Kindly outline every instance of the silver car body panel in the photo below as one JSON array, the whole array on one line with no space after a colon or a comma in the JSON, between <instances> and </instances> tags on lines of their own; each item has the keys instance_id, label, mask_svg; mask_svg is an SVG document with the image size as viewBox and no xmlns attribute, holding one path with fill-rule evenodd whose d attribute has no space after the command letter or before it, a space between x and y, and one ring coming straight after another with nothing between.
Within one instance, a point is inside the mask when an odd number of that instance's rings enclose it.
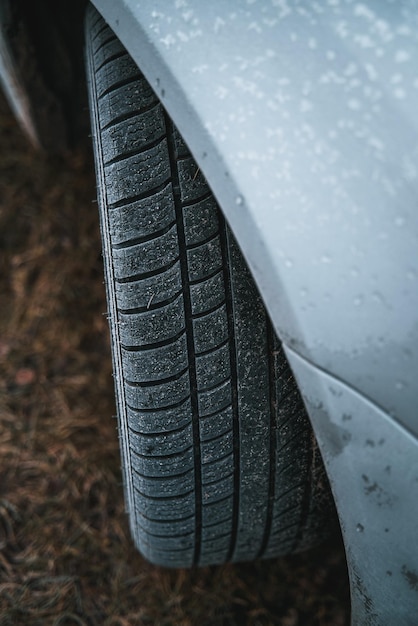
<instances>
[{"instance_id":1,"label":"silver car body panel","mask_svg":"<svg viewBox=\"0 0 418 626\"><path fill-rule=\"evenodd\" d=\"M333 493L338 507L350 574L353 625L373 624L377 626L394 624L413 625L417 620L418 593L417 542L418 496L418 460L416 439L392 419L351 388L315 367L292 351L288 351L288 357L298 381L303 381L304 396L330 478Z\"/></svg>"},{"instance_id":2,"label":"silver car body panel","mask_svg":"<svg viewBox=\"0 0 418 626\"><path fill-rule=\"evenodd\" d=\"M302 356L349 384L418 435L418 421L416 413L418 358L418 229L415 211L418 183L418 72L418 4L414 1L385 0L360 4L347 0L243 2L226 5L220 0L209 3L177 1L94 0L97 6L140 66L188 142L236 234L283 341Z\"/></svg>"}]
</instances>

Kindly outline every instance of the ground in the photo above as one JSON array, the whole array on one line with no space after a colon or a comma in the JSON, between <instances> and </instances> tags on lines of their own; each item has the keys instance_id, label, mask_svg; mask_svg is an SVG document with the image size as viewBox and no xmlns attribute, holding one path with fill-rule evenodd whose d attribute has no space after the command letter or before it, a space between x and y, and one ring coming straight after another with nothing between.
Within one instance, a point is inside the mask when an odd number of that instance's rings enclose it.
<instances>
[{"instance_id":1,"label":"ground","mask_svg":"<svg viewBox=\"0 0 418 626\"><path fill-rule=\"evenodd\" d=\"M0 626L242 626L299 625L346 626L349 622L348 586L343 547L338 533L322 546L304 554L253 564L170 571L147 564L132 546L124 508L115 414L110 352L92 157L88 142L61 157L42 156L31 149L15 123L3 99L0 103L0 576Z\"/></svg>"}]
</instances>

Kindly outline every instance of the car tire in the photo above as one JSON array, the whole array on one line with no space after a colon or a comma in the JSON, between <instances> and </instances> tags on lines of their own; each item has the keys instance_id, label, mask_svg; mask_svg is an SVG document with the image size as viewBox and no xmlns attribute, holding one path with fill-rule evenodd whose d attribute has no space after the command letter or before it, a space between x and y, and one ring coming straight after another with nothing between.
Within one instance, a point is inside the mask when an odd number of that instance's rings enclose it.
<instances>
[{"instance_id":1,"label":"car tire","mask_svg":"<svg viewBox=\"0 0 418 626\"><path fill-rule=\"evenodd\" d=\"M316 543L323 535L331 516L329 491L315 439L293 376L242 255L205 180L183 140L141 72L99 14L90 7L86 22L88 79L114 368L125 495L134 542L146 558L159 565L185 567L249 560L299 551Z\"/></svg>"}]
</instances>

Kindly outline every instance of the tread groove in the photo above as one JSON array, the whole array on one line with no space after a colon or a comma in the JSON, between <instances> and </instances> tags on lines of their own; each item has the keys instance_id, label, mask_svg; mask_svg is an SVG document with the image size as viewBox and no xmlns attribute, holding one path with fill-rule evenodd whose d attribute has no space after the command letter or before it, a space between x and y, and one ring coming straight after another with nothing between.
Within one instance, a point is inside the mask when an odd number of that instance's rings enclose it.
<instances>
[{"instance_id":1,"label":"tread groove","mask_svg":"<svg viewBox=\"0 0 418 626\"><path fill-rule=\"evenodd\" d=\"M176 222L172 222L164 228L155 232L150 235L142 237L135 238L116 244L112 245L113 250L119 250L128 249L141 244L150 242L159 238L166 234L172 229Z\"/></svg>"},{"instance_id":2,"label":"tread groove","mask_svg":"<svg viewBox=\"0 0 418 626\"><path fill-rule=\"evenodd\" d=\"M196 361L194 350L192 315L192 307L190 289L190 284L188 278L188 264L183 212L180 195L177 195L176 190L180 188L179 174L175 160L176 150L172 126L167 115L164 111L165 122L167 131L167 140L168 150L172 157L170 164L173 183L173 195L178 224L178 235L180 255L180 268L182 277L184 310L186 325L187 349L189 361L189 372L190 394L192 414L192 423L195 477L195 540L193 562L196 566L199 560L201 547L202 519L201 462L199 423L199 416L197 382Z\"/></svg>"},{"instance_id":3,"label":"tread groove","mask_svg":"<svg viewBox=\"0 0 418 626\"><path fill-rule=\"evenodd\" d=\"M131 406L127 402L127 407L132 411L140 415L154 414L157 413L164 412L168 410L177 408L181 406L186 403L190 396L188 395L183 399L177 402L170 405L164 406L157 409L153 408L151 409L139 408ZM138 432L134 430L136 429L129 428L133 432Z\"/></svg>"},{"instance_id":4,"label":"tread groove","mask_svg":"<svg viewBox=\"0 0 418 626\"><path fill-rule=\"evenodd\" d=\"M226 409L232 406L232 404L230 401L220 408L217 408L217 410L211 413L206 414L200 419L207 420L205 419L210 419L220 414Z\"/></svg>"},{"instance_id":5,"label":"tread groove","mask_svg":"<svg viewBox=\"0 0 418 626\"><path fill-rule=\"evenodd\" d=\"M281 492L279 496L275 499L275 503L276 503L286 498L286 496L290 493L303 486L304 486L304 481L300 483L295 484L297 485L293 485L284 491Z\"/></svg>"},{"instance_id":6,"label":"tread groove","mask_svg":"<svg viewBox=\"0 0 418 626\"><path fill-rule=\"evenodd\" d=\"M209 467L214 464L224 460L225 459L231 456L233 456L233 452L228 451L226 454L211 460L204 463L203 464L204 467Z\"/></svg>"},{"instance_id":7,"label":"tread groove","mask_svg":"<svg viewBox=\"0 0 418 626\"><path fill-rule=\"evenodd\" d=\"M93 44L104 31L109 30L111 34L107 40L106 38L93 54L93 59L98 50L99 50L113 39L116 39L116 36L111 30L107 23L104 23L103 27L95 34L91 40L91 44ZM99 18L93 25L93 28L100 20Z\"/></svg>"},{"instance_id":8,"label":"tread groove","mask_svg":"<svg viewBox=\"0 0 418 626\"><path fill-rule=\"evenodd\" d=\"M215 436L204 440L203 444L209 444L226 437L224 436L231 432L231 428L228 428L228 429L219 434L218 434Z\"/></svg>"},{"instance_id":9,"label":"tread groove","mask_svg":"<svg viewBox=\"0 0 418 626\"><path fill-rule=\"evenodd\" d=\"M106 96L116 91L122 87L127 86L135 82L143 76L138 72L136 75L125 78L114 83L102 92L98 97L99 102Z\"/></svg>"},{"instance_id":10,"label":"tread groove","mask_svg":"<svg viewBox=\"0 0 418 626\"><path fill-rule=\"evenodd\" d=\"M209 508L222 502L229 500L233 495L232 493L222 497L215 501L211 501L210 503L205 504L205 508Z\"/></svg>"},{"instance_id":11,"label":"tread groove","mask_svg":"<svg viewBox=\"0 0 418 626\"><path fill-rule=\"evenodd\" d=\"M226 302L224 299L223 301L208 309L199 313L194 314L193 316L193 320L197 320L205 317L206 316L216 312L224 307Z\"/></svg>"},{"instance_id":12,"label":"tread groove","mask_svg":"<svg viewBox=\"0 0 418 626\"><path fill-rule=\"evenodd\" d=\"M177 257L168 264L157 269L148 272L144 272L139 274L135 274L128 277L116 279L115 282L121 285L140 281L144 279L158 276L163 274L170 269L174 267L175 264L179 261L179 257Z\"/></svg>"},{"instance_id":13,"label":"tread groove","mask_svg":"<svg viewBox=\"0 0 418 626\"><path fill-rule=\"evenodd\" d=\"M178 291L173 296L162 301L159 301L155 303L151 302L151 303L145 306L126 309L119 308L119 312L127 317L149 312L152 311L158 311L163 309L173 303L177 300L182 297L182 291Z\"/></svg>"},{"instance_id":14,"label":"tread groove","mask_svg":"<svg viewBox=\"0 0 418 626\"><path fill-rule=\"evenodd\" d=\"M232 289L232 279L229 270L230 264L228 243L225 220L218 210L218 218L220 226L220 240L221 252L223 260L223 276L225 288L225 296L228 325L228 331L230 347L230 365L232 420L233 444L234 486L232 518L231 540L228 551L227 560L231 561L233 556L238 538L238 531L240 500L240 448L239 443L240 431L238 397L238 382L237 359L235 336L235 330Z\"/></svg>"},{"instance_id":15,"label":"tread groove","mask_svg":"<svg viewBox=\"0 0 418 626\"><path fill-rule=\"evenodd\" d=\"M284 430L291 420L292 421L295 417L295 416L298 412L299 407L292 407L292 410L287 412L285 420L281 421L277 428L278 432L279 433ZM286 394L286 398L287 398L292 394L290 393L294 393L294 389L287 393ZM279 404L280 408L282 405L282 401L280 398Z\"/></svg>"},{"instance_id":16,"label":"tread groove","mask_svg":"<svg viewBox=\"0 0 418 626\"><path fill-rule=\"evenodd\" d=\"M103 22L103 18L102 18L101 14L96 11L95 12L95 19L91 18L91 23L90 25L92 31L100 22ZM103 31L103 28L102 29Z\"/></svg>"},{"instance_id":17,"label":"tread groove","mask_svg":"<svg viewBox=\"0 0 418 626\"><path fill-rule=\"evenodd\" d=\"M133 468L135 475L148 481L157 482L165 482L168 478L165 476L149 476L142 473L137 470L138 469ZM193 472L193 468L179 473L170 475L171 479L181 478L186 476ZM194 513L193 516L194 518Z\"/></svg>"},{"instance_id":18,"label":"tread groove","mask_svg":"<svg viewBox=\"0 0 418 626\"><path fill-rule=\"evenodd\" d=\"M117 155L111 159L105 161L105 167L108 167L118 163L120 163L132 157L141 155L152 149L157 147L162 144L166 140L166 136L161 136L156 139L143 144L141 151L136 148L131 150L126 150L122 153Z\"/></svg>"},{"instance_id":19,"label":"tread groove","mask_svg":"<svg viewBox=\"0 0 418 626\"><path fill-rule=\"evenodd\" d=\"M175 335L166 339L156 342L149 344L145 344L138 346L127 346L121 343L121 347L127 352L134 353L138 353L172 345L178 341L185 334L186 330L184 328Z\"/></svg>"},{"instance_id":20,"label":"tread groove","mask_svg":"<svg viewBox=\"0 0 418 626\"><path fill-rule=\"evenodd\" d=\"M266 519L264 533L257 559L261 558L265 553L270 537L273 520L274 497L276 481L276 459L277 439L276 435L277 425L277 394L275 370L274 345L274 334L269 320L267 317L266 324L267 353L268 365L269 405L270 417L269 429L270 429L269 437L270 441L269 468L269 481L267 507Z\"/></svg>"},{"instance_id":21,"label":"tread groove","mask_svg":"<svg viewBox=\"0 0 418 626\"><path fill-rule=\"evenodd\" d=\"M276 480L285 473L288 469L294 465L297 462L293 457L292 461L291 461L282 467L281 467L280 471L276 474Z\"/></svg>"},{"instance_id":22,"label":"tread groove","mask_svg":"<svg viewBox=\"0 0 418 626\"><path fill-rule=\"evenodd\" d=\"M145 527L140 524L138 524L138 525L145 534L150 537L158 539L171 539L176 540L188 537L191 537L194 533L194 531L186 532L188 533L176 534L170 534L169 538L167 535L162 534L158 534L151 532Z\"/></svg>"},{"instance_id":23,"label":"tread groove","mask_svg":"<svg viewBox=\"0 0 418 626\"><path fill-rule=\"evenodd\" d=\"M215 522L211 523L206 523L205 525L205 529L213 528L217 526L225 523L230 521L230 517L228 515L228 517L220 519ZM231 536L229 532L227 536Z\"/></svg>"},{"instance_id":24,"label":"tread groove","mask_svg":"<svg viewBox=\"0 0 418 626\"><path fill-rule=\"evenodd\" d=\"M171 376L164 378L156 380L146 381L133 381L125 380L126 384L132 387L142 387L146 388L149 387L158 386L166 383L175 381L181 378L188 370L188 368L186 368Z\"/></svg>"},{"instance_id":25,"label":"tread groove","mask_svg":"<svg viewBox=\"0 0 418 626\"><path fill-rule=\"evenodd\" d=\"M138 458L145 459L171 460L175 458L181 457L187 452L193 448L193 445L189 445L181 451L170 454L160 455L155 454L145 455L134 450L132 446L130 446L130 449L133 455L134 455Z\"/></svg>"},{"instance_id":26,"label":"tread groove","mask_svg":"<svg viewBox=\"0 0 418 626\"><path fill-rule=\"evenodd\" d=\"M306 433L306 427L305 429L299 430L296 432L292 433L291 437L285 441L285 443L278 448L276 453L278 458L282 451L288 447L290 443L296 439L302 435L300 434Z\"/></svg>"},{"instance_id":27,"label":"tread groove","mask_svg":"<svg viewBox=\"0 0 418 626\"><path fill-rule=\"evenodd\" d=\"M165 495L160 497L158 496L152 496L145 494L138 489L138 487L134 485L134 490L142 497L147 499L151 501L157 501L160 503L165 502L169 502L175 500L179 497L178 494L170 495L172 496L167 496ZM181 494L181 497L186 497L194 493L193 489Z\"/></svg>"},{"instance_id":28,"label":"tread groove","mask_svg":"<svg viewBox=\"0 0 418 626\"><path fill-rule=\"evenodd\" d=\"M225 383L230 381L230 376L227 376L227 377L219 382L218 381L215 385L200 389L199 390L199 395L210 391L213 391L219 387L220 387L225 384Z\"/></svg>"},{"instance_id":29,"label":"tread groove","mask_svg":"<svg viewBox=\"0 0 418 626\"><path fill-rule=\"evenodd\" d=\"M210 279L223 272L223 270L218 268L217 269L201 278L195 279L196 280L191 280L189 283L191 286L198 285Z\"/></svg>"},{"instance_id":30,"label":"tread groove","mask_svg":"<svg viewBox=\"0 0 418 626\"><path fill-rule=\"evenodd\" d=\"M171 181L171 177L152 189L140 194L137 194L133 196L125 197L119 201L111 203L109 206L109 210L111 210L128 207L132 203L148 199L150 199L155 195L167 188Z\"/></svg>"},{"instance_id":31,"label":"tread groove","mask_svg":"<svg viewBox=\"0 0 418 626\"><path fill-rule=\"evenodd\" d=\"M170 429L164 429L164 431L142 431L136 430L130 427L129 428L130 433L137 436L145 439L149 439L150 441L166 436L170 436L185 431L189 428L190 424L186 423L179 427L174 428Z\"/></svg>"},{"instance_id":32,"label":"tread groove","mask_svg":"<svg viewBox=\"0 0 418 626\"><path fill-rule=\"evenodd\" d=\"M138 510L138 515L144 519L150 522L161 524L165 524L176 523L187 521L193 518L194 518L194 514L184 517L172 519L165 519L163 520L150 517L146 515L142 512Z\"/></svg>"},{"instance_id":33,"label":"tread groove","mask_svg":"<svg viewBox=\"0 0 418 626\"><path fill-rule=\"evenodd\" d=\"M308 519L310 506L310 495L312 487L313 474L311 470L313 462L314 454L313 445L310 445L307 451L308 462L305 466L305 477L303 494L300 506L300 513L299 522L291 550L296 552L302 540L304 527Z\"/></svg>"},{"instance_id":34,"label":"tread groove","mask_svg":"<svg viewBox=\"0 0 418 626\"><path fill-rule=\"evenodd\" d=\"M219 232L214 232L216 233L209 236L209 237L205 239L192 244L188 244L187 246L187 250L190 251L197 249L206 245L214 241L219 237Z\"/></svg>"},{"instance_id":35,"label":"tread groove","mask_svg":"<svg viewBox=\"0 0 418 626\"><path fill-rule=\"evenodd\" d=\"M228 344L230 340L226 338L226 340L222 342L214 347L207 350L196 353L196 356L199 357L206 356L211 354L222 348ZM199 390L200 393L203 390ZM207 417L206 414L205 417Z\"/></svg>"},{"instance_id":36,"label":"tread groove","mask_svg":"<svg viewBox=\"0 0 418 626\"><path fill-rule=\"evenodd\" d=\"M220 483L226 480L235 474L233 473L235 472L230 472L230 473L222 477L222 478L207 482L205 482L205 487L209 485L216 485L214 484Z\"/></svg>"},{"instance_id":37,"label":"tread groove","mask_svg":"<svg viewBox=\"0 0 418 626\"><path fill-rule=\"evenodd\" d=\"M156 98L155 101L150 104L146 106L141 107L132 111L113 117L111 121L101 127L101 131L103 132L114 128L123 122L133 119L143 114L158 108L160 105ZM137 79L140 81L142 79Z\"/></svg>"},{"instance_id":38,"label":"tread groove","mask_svg":"<svg viewBox=\"0 0 418 626\"><path fill-rule=\"evenodd\" d=\"M193 206L203 201L212 197L212 193L209 191L201 196L186 201L182 201L182 208L188 208Z\"/></svg>"},{"instance_id":39,"label":"tread groove","mask_svg":"<svg viewBox=\"0 0 418 626\"><path fill-rule=\"evenodd\" d=\"M120 50L107 58L99 65L95 68L96 73L98 72L104 67L114 61L124 56L127 56L126 50ZM96 51L95 56L96 56L99 51L100 51L103 46L102 46ZM110 38L108 43L113 40Z\"/></svg>"}]
</instances>

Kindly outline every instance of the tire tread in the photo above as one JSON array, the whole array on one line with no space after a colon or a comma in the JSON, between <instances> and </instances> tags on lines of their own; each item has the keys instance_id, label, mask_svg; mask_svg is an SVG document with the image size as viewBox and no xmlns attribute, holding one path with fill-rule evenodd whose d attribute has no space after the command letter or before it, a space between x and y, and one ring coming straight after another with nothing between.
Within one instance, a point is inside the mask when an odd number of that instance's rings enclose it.
<instances>
[{"instance_id":1,"label":"tire tread","mask_svg":"<svg viewBox=\"0 0 418 626\"><path fill-rule=\"evenodd\" d=\"M312 435L295 382L250 274L202 173L179 134L141 72L94 9L89 8L87 20L88 53L97 169L104 195L100 203L103 241L110 258L105 258L112 334L126 496L135 542L146 557L158 564L185 567L276 556L289 549L298 549L314 543L325 518L312 501L324 472L314 484L310 468L319 461Z\"/></svg>"}]
</instances>

